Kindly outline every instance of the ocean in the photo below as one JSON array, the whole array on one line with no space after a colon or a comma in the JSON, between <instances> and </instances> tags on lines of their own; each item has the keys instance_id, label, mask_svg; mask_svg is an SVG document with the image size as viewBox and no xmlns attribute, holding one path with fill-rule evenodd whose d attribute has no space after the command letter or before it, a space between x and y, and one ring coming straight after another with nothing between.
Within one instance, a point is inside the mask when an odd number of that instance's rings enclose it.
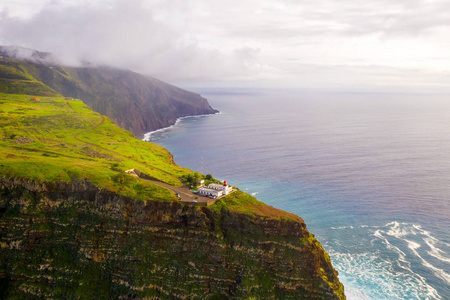
<instances>
[{"instance_id":1,"label":"ocean","mask_svg":"<svg viewBox=\"0 0 450 300\"><path fill-rule=\"evenodd\" d=\"M183 118L172 127L147 134L146 139L165 147L173 154L177 164L225 180L270 205L299 215L328 252L343 284L348 299L450 299L450 95L430 95L367 93L325 93L289 90L205 89L199 91L220 114Z\"/></svg>"}]
</instances>

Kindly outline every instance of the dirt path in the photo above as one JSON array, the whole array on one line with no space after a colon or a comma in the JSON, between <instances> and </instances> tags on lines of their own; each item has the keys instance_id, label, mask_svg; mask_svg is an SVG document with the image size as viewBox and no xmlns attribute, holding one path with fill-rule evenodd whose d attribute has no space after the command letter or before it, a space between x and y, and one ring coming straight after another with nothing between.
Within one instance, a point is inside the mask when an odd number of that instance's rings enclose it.
<instances>
[{"instance_id":1,"label":"dirt path","mask_svg":"<svg viewBox=\"0 0 450 300\"><path fill-rule=\"evenodd\" d=\"M103 124L105 120L105 117L103 116L100 117L102 118L101 120L98 124L91 128L78 133L73 136L76 140L84 143L94 145L92 146L101 147L94 144L83 141L77 138L79 135L95 129Z\"/></svg>"},{"instance_id":2,"label":"dirt path","mask_svg":"<svg viewBox=\"0 0 450 300\"><path fill-rule=\"evenodd\" d=\"M141 178L154 184L165 188L170 190L176 194L178 194L181 199L181 201L192 201L195 197L195 196L187 185L185 185L178 187L172 186L165 183L160 182L156 180L146 179Z\"/></svg>"},{"instance_id":3,"label":"dirt path","mask_svg":"<svg viewBox=\"0 0 450 300\"><path fill-rule=\"evenodd\" d=\"M103 150L113 154L120 157L133 161L141 165L143 165L151 169L162 172L174 178L179 181L179 179L168 172L154 167L145 163L129 157L115 151L110 150L103 147L80 139L78 136L82 134L95 129L102 125L105 121L105 117L101 116L101 120L98 124L91 128L80 132L74 135L73 138L78 141L86 144ZM187 185L180 186L178 187L167 184L156 180L148 179L144 179L154 184L164 188L168 189L176 194L178 194L182 201L191 201L196 197L192 193ZM69 103L67 103L72 109Z\"/></svg>"},{"instance_id":4,"label":"dirt path","mask_svg":"<svg viewBox=\"0 0 450 300\"><path fill-rule=\"evenodd\" d=\"M75 140L86 144L103 150L113 154L120 157L133 161L141 165L143 165L149 168L166 174L174 178L179 181L179 179L168 172L150 165L127 156L120 153L89 142L82 140L78 138L79 135L95 129L103 124L105 120L105 116L102 116L102 120L98 124L91 128L78 133L73 136Z\"/></svg>"},{"instance_id":5,"label":"dirt path","mask_svg":"<svg viewBox=\"0 0 450 300\"><path fill-rule=\"evenodd\" d=\"M67 101L66 103L72 111L73 110L74 110L70 103Z\"/></svg>"}]
</instances>

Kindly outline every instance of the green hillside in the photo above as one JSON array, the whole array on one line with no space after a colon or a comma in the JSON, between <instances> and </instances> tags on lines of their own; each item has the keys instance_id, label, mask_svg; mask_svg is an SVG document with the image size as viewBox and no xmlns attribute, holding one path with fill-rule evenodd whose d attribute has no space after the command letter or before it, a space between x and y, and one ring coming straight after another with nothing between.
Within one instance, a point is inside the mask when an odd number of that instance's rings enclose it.
<instances>
[{"instance_id":1,"label":"green hillside","mask_svg":"<svg viewBox=\"0 0 450 300\"><path fill-rule=\"evenodd\" d=\"M138 169L158 181L173 186L181 186L185 183L183 179L194 172L178 166L173 162L172 154L163 147L136 139L131 133L118 127L107 118L95 112L80 100L66 100L62 97L43 97L23 95L0 94L0 176L17 177L46 182L70 182L87 180L92 184L110 191L139 200L176 201L175 194L167 189L148 181L136 178L125 173L128 169ZM274 214L269 206L244 193L235 193L227 197L227 201L220 200L211 208L219 211L224 208L253 215L283 217L279 210Z\"/></svg>"},{"instance_id":2,"label":"green hillside","mask_svg":"<svg viewBox=\"0 0 450 300\"><path fill-rule=\"evenodd\" d=\"M161 200L174 199L173 195L167 190L125 174L126 169L136 168L161 181L173 185L183 185L178 178L191 172L174 164L170 153L162 147L135 139L132 134L118 127L107 118L93 111L81 101L77 100L68 101L61 97L39 97L37 101L26 95L0 94L0 174L4 176L15 176L44 181L61 181L70 182L75 180L86 179L96 185L121 194L144 200Z\"/></svg>"},{"instance_id":3,"label":"green hillside","mask_svg":"<svg viewBox=\"0 0 450 300\"><path fill-rule=\"evenodd\" d=\"M211 108L207 100L198 94L186 91L156 79L129 71L103 66L91 66L77 67L61 66L54 63L42 63L25 60L14 57L9 58L0 45L0 93L22 94L46 96L56 96L60 95L77 99L81 99L94 110L110 118L114 123L138 136L142 136L148 132L174 124L177 118L192 115L212 114L218 112Z\"/></svg>"},{"instance_id":4,"label":"green hillside","mask_svg":"<svg viewBox=\"0 0 450 300\"><path fill-rule=\"evenodd\" d=\"M97 104L118 113L124 112L122 120L132 117L136 110L146 111L142 102L108 101L121 98L120 88L131 91L142 83L141 97L150 93L173 100L163 103L153 102L149 107L159 107L159 114L169 106L173 117L190 105L173 98L174 92L182 99L185 92L155 88L138 76L118 70L96 69L68 69L0 58L0 299L345 299L343 288L326 252L306 227L304 221L296 215L273 208L238 190L205 208L180 202L173 191L190 193L182 180L203 176L176 165L171 154L164 148L135 138L132 133L119 127L109 118L95 111L82 101L67 98L70 89L58 94L60 88L74 87L74 91L91 91ZM130 169L138 169L149 176L150 180L139 179L124 172ZM149 115L141 114L136 120L151 119ZM121 112L123 105L135 108ZM55 84L49 88L44 80ZM95 95L93 84L100 93Z\"/></svg>"},{"instance_id":5,"label":"green hillside","mask_svg":"<svg viewBox=\"0 0 450 300\"><path fill-rule=\"evenodd\" d=\"M27 73L26 69L17 61L1 59L0 62L0 93L21 94L31 95L50 96L58 96L59 94L49 87L41 82L35 79L34 77Z\"/></svg>"},{"instance_id":6,"label":"green hillside","mask_svg":"<svg viewBox=\"0 0 450 300\"><path fill-rule=\"evenodd\" d=\"M158 181L173 186L181 186L185 184L182 178L192 174L192 171L178 166L173 162L172 154L163 147L136 139L131 133L115 125L110 119L95 112L80 100L67 100L62 97L45 97L24 95L0 94L0 176L17 177L46 182L70 182L87 180L94 185L122 195L141 200L176 201L174 193L149 181L138 179L125 173L128 169L138 169ZM266 205L245 193L227 196L228 202L218 201L213 208L217 210L226 207L233 210L252 214L267 215L271 214Z\"/></svg>"},{"instance_id":7,"label":"green hillside","mask_svg":"<svg viewBox=\"0 0 450 300\"><path fill-rule=\"evenodd\" d=\"M182 186L181 176L192 175L192 171L177 166L167 150L159 146L136 139L131 133L116 126L110 119L95 112L80 100L67 100L63 97L50 97L6 94L2 93L0 100L0 298L11 299L251 299L277 298L282 299L345 299L342 286L328 256L318 241L309 233L303 220L299 217L264 204L247 194L239 191L229 195L206 208L182 204L170 190L157 184L164 183L173 186ZM123 171L136 167L161 183L155 183L130 176Z\"/></svg>"}]
</instances>

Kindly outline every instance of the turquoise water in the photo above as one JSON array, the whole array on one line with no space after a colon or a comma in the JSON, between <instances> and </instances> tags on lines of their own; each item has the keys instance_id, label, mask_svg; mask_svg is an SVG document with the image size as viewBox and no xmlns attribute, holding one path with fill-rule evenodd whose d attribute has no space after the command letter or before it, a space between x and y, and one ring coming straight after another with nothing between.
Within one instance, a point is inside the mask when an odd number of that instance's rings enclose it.
<instances>
[{"instance_id":1,"label":"turquoise water","mask_svg":"<svg viewBox=\"0 0 450 300\"><path fill-rule=\"evenodd\" d=\"M179 165L208 174L238 186L265 203L301 216L329 253L344 285L349 299L450 299L450 97L439 95L361 94L312 93L289 91L247 90L201 90L214 108L221 110L220 114L182 119L175 126L149 134L150 140L169 149Z\"/></svg>"}]
</instances>

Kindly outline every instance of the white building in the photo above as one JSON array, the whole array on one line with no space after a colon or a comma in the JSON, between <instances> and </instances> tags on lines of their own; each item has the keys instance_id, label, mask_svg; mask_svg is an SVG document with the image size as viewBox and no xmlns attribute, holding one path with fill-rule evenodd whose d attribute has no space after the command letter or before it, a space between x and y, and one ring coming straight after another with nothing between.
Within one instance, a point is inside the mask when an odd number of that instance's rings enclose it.
<instances>
[{"instance_id":1,"label":"white building","mask_svg":"<svg viewBox=\"0 0 450 300\"><path fill-rule=\"evenodd\" d=\"M127 170L124 172L135 177L139 177L140 171L135 169L129 169L131 170Z\"/></svg>"},{"instance_id":2,"label":"white building","mask_svg":"<svg viewBox=\"0 0 450 300\"><path fill-rule=\"evenodd\" d=\"M209 187L202 187L198 189L197 193L204 196L217 197L219 197L223 195L226 195L232 191L232 187L228 186L226 179L223 184L212 183L207 186Z\"/></svg>"}]
</instances>

